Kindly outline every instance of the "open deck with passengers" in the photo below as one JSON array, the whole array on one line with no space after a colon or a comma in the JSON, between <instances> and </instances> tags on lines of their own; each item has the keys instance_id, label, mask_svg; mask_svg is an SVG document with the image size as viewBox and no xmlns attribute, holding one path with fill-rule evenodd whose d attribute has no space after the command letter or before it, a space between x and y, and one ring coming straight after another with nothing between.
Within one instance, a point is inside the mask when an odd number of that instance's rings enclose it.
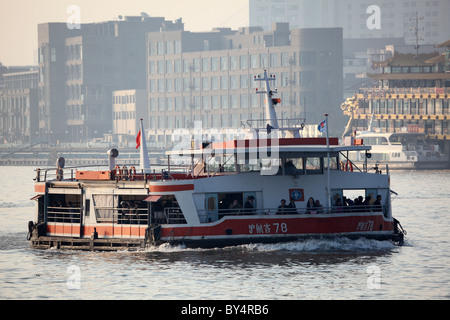
<instances>
[{"instance_id":1,"label":"open deck with passengers","mask_svg":"<svg viewBox=\"0 0 450 320\"><path fill-rule=\"evenodd\" d=\"M371 149L365 146L340 146L336 138L300 138L295 134L280 134L280 129L270 111L275 105L268 103L266 110L270 120L265 129L251 130L246 138L220 142L194 141L189 148L178 149L167 152L168 165L162 170L150 169L149 163L144 160L139 170L121 166L117 151L110 151L110 167L105 170L81 170L61 168L37 171L35 190L36 220L29 223L31 245L38 248L51 247L94 250L115 250L123 248L141 248L161 243L181 244L198 247L219 247L249 243L293 241L313 237L361 237L402 242L404 233L392 214L389 170L370 172L367 167L359 168L349 163L348 152L354 151L363 152ZM267 82L271 79L265 74L267 101L273 101ZM141 143L141 152L145 148L145 138ZM359 203L359 195L366 201ZM183 170L178 166L185 163Z\"/></svg>"}]
</instances>

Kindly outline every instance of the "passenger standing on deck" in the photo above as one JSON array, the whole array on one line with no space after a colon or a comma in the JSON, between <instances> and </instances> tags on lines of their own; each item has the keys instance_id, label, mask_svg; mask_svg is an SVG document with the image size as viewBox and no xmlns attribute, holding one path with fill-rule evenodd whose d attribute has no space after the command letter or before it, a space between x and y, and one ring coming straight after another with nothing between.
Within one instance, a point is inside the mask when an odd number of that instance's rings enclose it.
<instances>
[{"instance_id":1,"label":"passenger standing on deck","mask_svg":"<svg viewBox=\"0 0 450 320\"><path fill-rule=\"evenodd\" d=\"M315 208L316 206L317 212L318 214L323 213L324 213L323 207L318 199L316 199L315 204Z\"/></svg>"},{"instance_id":2,"label":"passenger standing on deck","mask_svg":"<svg viewBox=\"0 0 450 320\"><path fill-rule=\"evenodd\" d=\"M307 206L307 212L305 212L309 214L313 214L317 213L315 206L315 202L313 197L311 197L308 199Z\"/></svg>"},{"instance_id":3,"label":"passenger standing on deck","mask_svg":"<svg viewBox=\"0 0 450 320\"><path fill-rule=\"evenodd\" d=\"M248 195L247 200L244 205L244 213L247 214L254 214L255 210L254 205L254 196L249 196Z\"/></svg>"},{"instance_id":4,"label":"passenger standing on deck","mask_svg":"<svg viewBox=\"0 0 450 320\"><path fill-rule=\"evenodd\" d=\"M231 213L239 213L240 209L242 209L242 206L240 205L238 200L236 199L235 198L231 204L230 204L229 208Z\"/></svg>"},{"instance_id":5,"label":"passenger standing on deck","mask_svg":"<svg viewBox=\"0 0 450 320\"><path fill-rule=\"evenodd\" d=\"M375 210L379 211L383 210L382 209L381 203L382 197L381 195L377 195L376 199L373 204L375 209Z\"/></svg>"},{"instance_id":6,"label":"passenger standing on deck","mask_svg":"<svg viewBox=\"0 0 450 320\"><path fill-rule=\"evenodd\" d=\"M288 208L290 208L286 205L286 201L287 200L283 199L279 202L281 202L281 204L282 205L278 206L278 210L277 210L276 214L279 215L287 214L288 212Z\"/></svg>"},{"instance_id":7,"label":"passenger standing on deck","mask_svg":"<svg viewBox=\"0 0 450 320\"><path fill-rule=\"evenodd\" d=\"M290 208L289 212L293 213L297 213L295 201L291 196L290 200L290 204L289 202L288 207Z\"/></svg>"}]
</instances>

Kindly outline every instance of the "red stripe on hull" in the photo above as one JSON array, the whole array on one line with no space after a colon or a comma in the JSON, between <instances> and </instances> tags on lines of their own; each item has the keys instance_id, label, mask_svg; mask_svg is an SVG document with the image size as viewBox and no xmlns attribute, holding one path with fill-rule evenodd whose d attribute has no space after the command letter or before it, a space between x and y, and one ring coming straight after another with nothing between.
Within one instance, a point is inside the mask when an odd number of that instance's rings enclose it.
<instances>
[{"instance_id":1,"label":"red stripe on hull","mask_svg":"<svg viewBox=\"0 0 450 320\"><path fill-rule=\"evenodd\" d=\"M184 185L150 185L149 187L149 191L154 193L157 192L168 192L185 191L194 190L194 185L192 184L186 184Z\"/></svg>"},{"instance_id":2,"label":"red stripe on hull","mask_svg":"<svg viewBox=\"0 0 450 320\"><path fill-rule=\"evenodd\" d=\"M290 216L282 217L278 216L268 217L242 218L237 219L233 218L229 218L217 224L206 226L187 227L181 226L172 227L169 225L163 225L162 230L161 239L178 238L183 238L209 236L223 236L228 235L239 236L284 235L321 234L358 233L381 231L393 231L393 222L384 220L382 215L365 215L363 216L350 216L328 217L324 216L310 217L294 217Z\"/></svg>"}]
</instances>

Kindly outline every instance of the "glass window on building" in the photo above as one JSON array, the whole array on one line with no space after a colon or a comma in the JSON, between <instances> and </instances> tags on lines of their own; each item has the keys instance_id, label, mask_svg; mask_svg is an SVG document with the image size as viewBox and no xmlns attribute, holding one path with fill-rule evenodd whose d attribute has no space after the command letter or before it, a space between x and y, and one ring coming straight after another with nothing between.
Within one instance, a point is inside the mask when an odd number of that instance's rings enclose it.
<instances>
[{"instance_id":1,"label":"glass window on building","mask_svg":"<svg viewBox=\"0 0 450 320\"><path fill-rule=\"evenodd\" d=\"M245 74L246 75L241 75L240 78L240 88L244 89L248 88L248 86L249 76Z\"/></svg>"},{"instance_id":2,"label":"glass window on building","mask_svg":"<svg viewBox=\"0 0 450 320\"><path fill-rule=\"evenodd\" d=\"M221 108L224 109L228 109L229 107L229 100L228 95L222 95L221 98Z\"/></svg>"},{"instance_id":3,"label":"glass window on building","mask_svg":"<svg viewBox=\"0 0 450 320\"><path fill-rule=\"evenodd\" d=\"M190 89L190 79L188 78L183 78L183 87L185 92L188 92Z\"/></svg>"},{"instance_id":4,"label":"glass window on building","mask_svg":"<svg viewBox=\"0 0 450 320\"><path fill-rule=\"evenodd\" d=\"M150 61L149 64L149 72L151 75L155 75L157 73L156 68L157 70L156 66L156 62L154 61Z\"/></svg>"},{"instance_id":5,"label":"glass window on building","mask_svg":"<svg viewBox=\"0 0 450 320\"><path fill-rule=\"evenodd\" d=\"M170 98L166 98L166 110L170 111L174 110L174 98L172 97L168 97Z\"/></svg>"},{"instance_id":6,"label":"glass window on building","mask_svg":"<svg viewBox=\"0 0 450 320\"><path fill-rule=\"evenodd\" d=\"M173 79L169 78L170 79L166 79L166 92L173 92Z\"/></svg>"},{"instance_id":7,"label":"glass window on building","mask_svg":"<svg viewBox=\"0 0 450 320\"><path fill-rule=\"evenodd\" d=\"M240 68L241 70L245 70L248 69L248 56L246 55L244 55L239 57L240 61Z\"/></svg>"},{"instance_id":8,"label":"glass window on building","mask_svg":"<svg viewBox=\"0 0 450 320\"><path fill-rule=\"evenodd\" d=\"M177 54L181 53L182 49L181 51L181 40L176 40L174 43L175 54Z\"/></svg>"},{"instance_id":9,"label":"glass window on building","mask_svg":"<svg viewBox=\"0 0 450 320\"><path fill-rule=\"evenodd\" d=\"M166 63L166 73L170 74L173 73L173 60L167 60Z\"/></svg>"},{"instance_id":10,"label":"glass window on building","mask_svg":"<svg viewBox=\"0 0 450 320\"><path fill-rule=\"evenodd\" d=\"M219 77L215 76L211 77L211 90L219 90Z\"/></svg>"},{"instance_id":11,"label":"glass window on building","mask_svg":"<svg viewBox=\"0 0 450 320\"><path fill-rule=\"evenodd\" d=\"M219 59L218 57L215 57L211 58L211 70L214 71L218 71L219 69Z\"/></svg>"},{"instance_id":12,"label":"glass window on building","mask_svg":"<svg viewBox=\"0 0 450 320\"><path fill-rule=\"evenodd\" d=\"M278 67L279 55L279 53L271 53L270 56L270 67Z\"/></svg>"},{"instance_id":13,"label":"glass window on building","mask_svg":"<svg viewBox=\"0 0 450 320\"><path fill-rule=\"evenodd\" d=\"M238 68L238 56L231 56L230 59L230 70L237 70Z\"/></svg>"},{"instance_id":14,"label":"glass window on building","mask_svg":"<svg viewBox=\"0 0 450 320\"><path fill-rule=\"evenodd\" d=\"M230 77L230 89L238 89L239 87L239 76L235 75L234 75Z\"/></svg>"},{"instance_id":15,"label":"glass window on building","mask_svg":"<svg viewBox=\"0 0 450 320\"><path fill-rule=\"evenodd\" d=\"M248 95L246 94L241 94L240 97L240 107L243 108L248 108Z\"/></svg>"},{"instance_id":16,"label":"glass window on building","mask_svg":"<svg viewBox=\"0 0 450 320\"><path fill-rule=\"evenodd\" d=\"M157 42L157 54L160 55L164 55L164 42Z\"/></svg>"},{"instance_id":17,"label":"glass window on building","mask_svg":"<svg viewBox=\"0 0 450 320\"><path fill-rule=\"evenodd\" d=\"M212 109L219 109L219 96L216 95L211 97L211 105Z\"/></svg>"},{"instance_id":18,"label":"glass window on building","mask_svg":"<svg viewBox=\"0 0 450 320\"><path fill-rule=\"evenodd\" d=\"M281 55L281 66L284 67L288 67L289 65L289 53L287 52L282 52Z\"/></svg>"},{"instance_id":19,"label":"glass window on building","mask_svg":"<svg viewBox=\"0 0 450 320\"><path fill-rule=\"evenodd\" d=\"M163 93L165 91L164 80L165 79L158 79L158 92Z\"/></svg>"},{"instance_id":20,"label":"glass window on building","mask_svg":"<svg viewBox=\"0 0 450 320\"><path fill-rule=\"evenodd\" d=\"M210 71L210 58L202 58L202 72L206 72Z\"/></svg>"},{"instance_id":21,"label":"glass window on building","mask_svg":"<svg viewBox=\"0 0 450 320\"><path fill-rule=\"evenodd\" d=\"M210 103L211 99L211 97L209 96L202 96L202 109L207 110L211 109Z\"/></svg>"},{"instance_id":22,"label":"glass window on building","mask_svg":"<svg viewBox=\"0 0 450 320\"><path fill-rule=\"evenodd\" d=\"M259 66L258 59L259 61L259 56L255 54L256 55L251 55L250 62L252 70L253 69L259 68Z\"/></svg>"},{"instance_id":23,"label":"glass window on building","mask_svg":"<svg viewBox=\"0 0 450 320\"><path fill-rule=\"evenodd\" d=\"M222 76L220 77L221 79L221 89L223 90L227 90L228 88L228 76Z\"/></svg>"},{"instance_id":24,"label":"glass window on building","mask_svg":"<svg viewBox=\"0 0 450 320\"><path fill-rule=\"evenodd\" d=\"M181 64L181 60L175 60L174 63L174 72L177 73L181 73L182 71Z\"/></svg>"},{"instance_id":25,"label":"glass window on building","mask_svg":"<svg viewBox=\"0 0 450 320\"><path fill-rule=\"evenodd\" d=\"M230 95L230 104L231 108L239 108L240 96L238 95Z\"/></svg>"},{"instance_id":26,"label":"glass window on building","mask_svg":"<svg viewBox=\"0 0 450 320\"><path fill-rule=\"evenodd\" d=\"M269 67L268 60L268 55L266 54L261 54L260 57L260 62L261 68L267 68Z\"/></svg>"},{"instance_id":27,"label":"glass window on building","mask_svg":"<svg viewBox=\"0 0 450 320\"><path fill-rule=\"evenodd\" d=\"M174 52L174 42L172 41L167 41L166 44L166 54L173 54Z\"/></svg>"},{"instance_id":28,"label":"glass window on building","mask_svg":"<svg viewBox=\"0 0 450 320\"><path fill-rule=\"evenodd\" d=\"M223 72L224 71L228 70L228 56L224 57L221 57L220 60L220 68Z\"/></svg>"},{"instance_id":29,"label":"glass window on building","mask_svg":"<svg viewBox=\"0 0 450 320\"><path fill-rule=\"evenodd\" d=\"M205 91L210 90L210 78L208 77L202 77L202 90Z\"/></svg>"},{"instance_id":30,"label":"glass window on building","mask_svg":"<svg viewBox=\"0 0 450 320\"><path fill-rule=\"evenodd\" d=\"M163 98L158 98L158 110L160 111L164 111L165 107L165 99Z\"/></svg>"},{"instance_id":31,"label":"glass window on building","mask_svg":"<svg viewBox=\"0 0 450 320\"><path fill-rule=\"evenodd\" d=\"M165 62L164 60L160 60L157 62L158 74L163 74L165 73L165 69L164 66Z\"/></svg>"}]
</instances>

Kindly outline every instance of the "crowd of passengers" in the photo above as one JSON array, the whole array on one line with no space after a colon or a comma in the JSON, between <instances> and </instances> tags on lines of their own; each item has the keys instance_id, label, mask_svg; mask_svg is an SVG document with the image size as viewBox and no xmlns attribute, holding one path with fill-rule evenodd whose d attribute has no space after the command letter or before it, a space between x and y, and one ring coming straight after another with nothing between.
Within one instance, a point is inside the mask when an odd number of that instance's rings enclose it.
<instances>
[{"instance_id":1,"label":"crowd of passengers","mask_svg":"<svg viewBox=\"0 0 450 320\"><path fill-rule=\"evenodd\" d=\"M380 194L372 204L372 197L367 195L365 199L361 196L352 200L343 196L343 202L339 196L336 199L330 210L325 210L323 206L320 202L320 200L310 197L307 202L306 209L297 209L294 199L291 198L288 205L285 199L281 200L276 212L276 215L305 213L306 214L334 213L355 212L361 212L382 211L381 196ZM229 209L231 213L240 214L255 214L256 212L254 205L254 197L250 195L242 208L238 200L234 200L232 204L230 204Z\"/></svg>"},{"instance_id":2,"label":"crowd of passengers","mask_svg":"<svg viewBox=\"0 0 450 320\"><path fill-rule=\"evenodd\" d=\"M141 219L147 219L147 208L145 202L139 201L121 201L120 206L118 210L118 223L129 224L139 224Z\"/></svg>"}]
</instances>

